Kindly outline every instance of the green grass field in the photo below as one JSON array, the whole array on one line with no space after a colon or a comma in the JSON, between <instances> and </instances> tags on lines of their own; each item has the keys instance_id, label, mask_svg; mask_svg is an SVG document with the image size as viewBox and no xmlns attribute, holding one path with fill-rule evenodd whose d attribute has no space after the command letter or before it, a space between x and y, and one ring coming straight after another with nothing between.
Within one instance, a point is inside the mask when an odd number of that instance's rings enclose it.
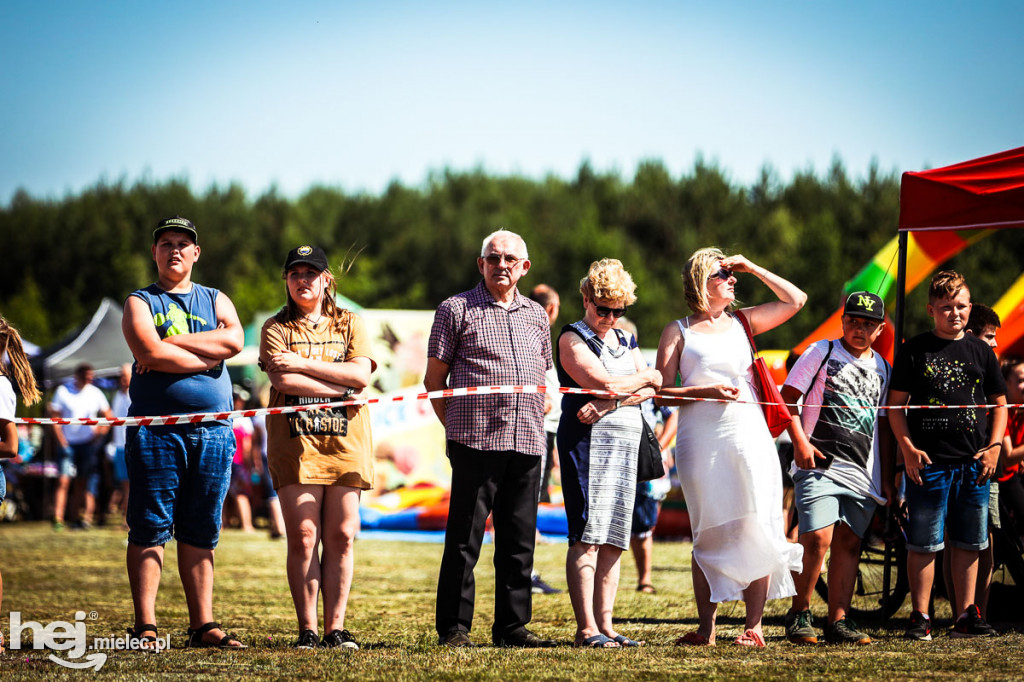
<instances>
[{"instance_id":1,"label":"green grass field","mask_svg":"<svg viewBox=\"0 0 1024 682\"><path fill-rule=\"evenodd\" d=\"M575 626L567 595L535 596L532 629L565 644L550 650L507 650L488 647L471 650L451 650L437 646L433 626L434 595L441 545L367 540L357 541L356 572L347 625L363 646L359 652L293 650L289 647L297 633L284 571L285 543L226 530L217 555L216 617L252 647L242 652L182 649L187 622L173 545L169 545L158 612L161 634L171 632L173 650L157 654L113 651L98 674L136 679L170 675L194 680L251 677L295 677L325 679L653 679L698 676L705 678L808 679L1020 679L1024 665L1024 635L1004 623L996 623L1004 635L990 640L951 640L939 632L932 643L912 644L899 639L908 614L906 606L886 630L877 624L862 624L877 642L864 648L796 647L781 639L785 601L771 602L766 623L769 648L755 652L730 645L742 624L742 603L721 605L719 647L699 650L674 647L675 638L694 627L696 616L690 585L688 543L660 543L655 546L655 595L637 594L631 556L625 555L616 613L620 631L650 645L638 650L579 650L570 647ZM22 621L72 621L78 610L91 614L86 621L88 638L122 635L133 619L124 566L124 533L112 529L54 534L46 523L0 525L0 557L5 585L0 627L8 635L10 611L20 611ZM5 680L80 677L98 673L64 669L46 658L50 652L25 649L0 656L0 670ZM477 571L477 619L473 634L477 642L489 642L493 584L490 546L486 546ZM564 544L538 546L537 567L549 581L564 588ZM948 625L949 608L940 601L938 632ZM812 608L823 617L824 605L819 602Z\"/></svg>"}]
</instances>

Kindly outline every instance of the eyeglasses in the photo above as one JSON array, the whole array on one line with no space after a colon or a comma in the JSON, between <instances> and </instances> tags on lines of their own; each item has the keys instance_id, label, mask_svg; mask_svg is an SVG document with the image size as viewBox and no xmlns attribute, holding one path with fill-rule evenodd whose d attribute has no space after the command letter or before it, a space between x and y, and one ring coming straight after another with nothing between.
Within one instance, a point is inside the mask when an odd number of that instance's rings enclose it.
<instances>
[{"instance_id":1,"label":"eyeglasses","mask_svg":"<svg viewBox=\"0 0 1024 682\"><path fill-rule=\"evenodd\" d=\"M489 254L484 259L488 264L495 267L500 266L503 259L510 269L514 267L524 259L506 254Z\"/></svg>"},{"instance_id":2,"label":"eyeglasses","mask_svg":"<svg viewBox=\"0 0 1024 682\"><path fill-rule=\"evenodd\" d=\"M733 272L726 268L722 267L715 273L711 274L708 278L709 280L717 278L723 281L727 280L733 276Z\"/></svg>"},{"instance_id":3,"label":"eyeglasses","mask_svg":"<svg viewBox=\"0 0 1024 682\"><path fill-rule=\"evenodd\" d=\"M595 311L598 317L607 317L610 315L616 319L621 318L627 311L627 307L617 308L613 308L605 306L600 306L595 304Z\"/></svg>"}]
</instances>

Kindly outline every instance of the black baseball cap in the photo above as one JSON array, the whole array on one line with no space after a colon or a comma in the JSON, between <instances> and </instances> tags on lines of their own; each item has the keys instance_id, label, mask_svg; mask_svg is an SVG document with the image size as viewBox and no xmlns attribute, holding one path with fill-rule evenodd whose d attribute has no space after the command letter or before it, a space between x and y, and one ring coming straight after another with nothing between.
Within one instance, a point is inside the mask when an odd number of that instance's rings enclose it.
<instances>
[{"instance_id":1,"label":"black baseball cap","mask_svg":"<svg viewBox=\"0 0 1024 682\"><path fill-rule=\"evenodd\" d=\"M884 320L884 304L882 299L878 295L868 292L854 292L848 297L844 307L843 314L880 321Z\"/></svg>"},{"instance_id":2,"label":"black baseball cap","mask_svg":"<svg viewBox=\"0 0 1024 682\"><path fill-rule=\"evenodd\" d=\"M288 254L283 268L286 272L292 267L297 264L307 264L321 272L329 269L329 265L327 257L324 251L318 247L307 245L303 245L291 250Z\"/></svg>"},{"instance_id":3,"label":"black baseball cap","mask_svg":"<svg viewBox=\"0 0 1024 682\"><path fill-rule=\"evenodd\" d=\"M170 218L166 218L160 221L153 233L154 244L161 234L167 231L177 231L189 234L192 238L194 242L198 242L197 230L192 222L186 218L175 216Z\"/></svg>"}]
</instances>

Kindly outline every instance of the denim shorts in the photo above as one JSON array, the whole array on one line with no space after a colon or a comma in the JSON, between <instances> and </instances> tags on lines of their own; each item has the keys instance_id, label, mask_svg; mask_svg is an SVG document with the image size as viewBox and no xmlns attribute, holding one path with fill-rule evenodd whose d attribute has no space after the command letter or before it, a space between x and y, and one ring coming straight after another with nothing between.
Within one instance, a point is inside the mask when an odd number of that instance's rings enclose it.
<instances>
[{"instance_id":1,"label":"denim shorts","mask_svg":"<svg viewBox=\"0 0 1024 682\"><path fill-rule=\"evenodd\" d=\"M114 482L120 484L128 479L127 467L125 459L125 447L116 447L111 459Z\"/></svg>"},{"instance_id":2,"label":"denim shorts","mask_svg":"<svg viewBox=\"0 0 1024 682\"><path fill-rule=\"evenodd\" d=\"M943 549L944 528L953 546L961 549L980 551L988 547L988 516L990 487L987 481L979 485L975 482L982 469L980 459L960 464L928 464L920 471L922 486L908 480L906 484L906 498L909 518L907 548L915 552L932 553Z\"/></svg>"},{"instance_id":3,"label":"denim shorts","mask_svg":"<svg viewBox=\"0 0 1024 682\"><path fill-rule=\"evenodd\" d=\"M130 490L127 511L130 543L143 547L164 545L171 539L203 549L214 549L218 543L223 503L230 482L231 464L236 445L231 426L212 423L208 425L143 426L128 428L126 436L126 460Z\"/></svg>"},{"instance_id":4,"label":"denim shorts","mask_svg":"<svg viewBox=\"0 0 1024 682\"><path fill-rule=\"evenodd\" d=\"M842 521L859 537L863 537L868 528L877 505L874 499L860 494L844 486L838 484L819 470L806 470L800 469L793 475L795 494L795 503L798 515L798 529L801 534L832 526L838 521Z\"/></svg>"},{"instance_id":5,"label":"denim shorts","mask_svg":"<svg viewBox=\"0 0 1024 682\"><path fill-rule=\"evenodd\" d=\"M73 452L70 446L65 448L57 444L57 456L56 461L59 477L74 478L77 472L76 471Z\"/></svg>"},{"instance_id":6,"label":"denim shorts","mask_svg":"<svg viewBox=\"0 0 1024 682\"><path fill-rule=\"evenodd\" d=\"M644 538L651 534L657 523L661 501L657 499L641 493L638 488L634 503L634 507L632 515L632 523L631 534L633 537Z\"/></svg>"}]
</instances>

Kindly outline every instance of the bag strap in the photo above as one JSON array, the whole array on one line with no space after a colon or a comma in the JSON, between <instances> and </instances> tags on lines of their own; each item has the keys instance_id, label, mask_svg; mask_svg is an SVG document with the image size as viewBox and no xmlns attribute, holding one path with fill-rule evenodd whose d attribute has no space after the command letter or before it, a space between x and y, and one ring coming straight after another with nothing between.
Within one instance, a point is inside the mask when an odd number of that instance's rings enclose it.
<instances>
[{"instance_id":1,"label":"bag strap","mask_svg":"<svg viewBox=\"0 0 1024 682\"><path fill-rule=\"evenodd\" d=\"M814 375L814 380L811 385L813 386L816 382L818 376L832 354L834 341L830 340L829 341L828 349L824 357Z\"/></svg>"},{"instance_id":2,"label":"bag strap","mask_svg":"<svg viewBox=\"0 0 1024 682\"><path fill-rule=\"evenodd\" d=\"M752 331L748 321L740 309L731 314L739 320L743 327L751 350L752 358L756 359L757 350Z\"/></svg>"},{"instance_id":3,"label":"bag strap","mask_svg":"<svg viewBox=\"0 0 1024 682\"><path fill-rule=\"evenodd\" d=\"M605 344L582 320L567 325L583 339L594 353L599 357ZM625 350L629 350L628 340L622 330L615 328L614 331L621 347Z\"/></svg>"}]
</instances>

